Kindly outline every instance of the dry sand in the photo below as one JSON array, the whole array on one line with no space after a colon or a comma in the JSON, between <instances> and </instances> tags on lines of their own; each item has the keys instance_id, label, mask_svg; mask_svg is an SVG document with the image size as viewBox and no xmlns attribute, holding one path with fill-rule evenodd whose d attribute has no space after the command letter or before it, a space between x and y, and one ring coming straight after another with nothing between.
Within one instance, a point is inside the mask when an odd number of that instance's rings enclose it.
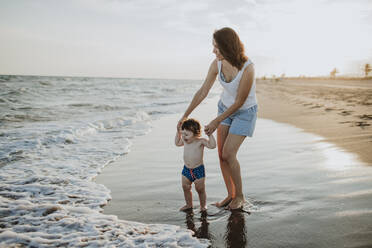
<instances>
[{"instance_id":1,"label":"dry sand","mask_svg":"<svg viewBox=\"0 0 372 248\"><path fill-rule=\"evenodd\" d=\"M326 138L326 141L331 142L346 150L357 154L362 161L372 166L372 80L355 80L299 79L285 79L280 81L272 80L257 80L257 96L259 101L260 117L294 125L306 131L320 135Z\"/></svg>"}]
</instances>

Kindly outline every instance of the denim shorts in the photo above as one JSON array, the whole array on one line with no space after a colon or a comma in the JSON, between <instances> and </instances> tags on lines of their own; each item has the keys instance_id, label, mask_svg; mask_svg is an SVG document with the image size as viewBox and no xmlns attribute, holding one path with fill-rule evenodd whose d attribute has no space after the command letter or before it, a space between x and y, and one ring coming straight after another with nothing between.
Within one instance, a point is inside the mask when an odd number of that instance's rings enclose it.
<instances>
[{"instance_id":1,"label":"denim shorts","mask_svg":"<svg viewBox=\"0 0 372 248\"><path fill-rule=\"evenodd\" d=\"M252 137L254 132L257 115L258 106L256 105L255 105L247 109L240 109L238 110L234 113L229 116L220 123L222 125L230 126L229 130L229 134L230 133L243 136L247 136ZM227 108L220 100L218 103L218 115L220 115L224 112L225 112Z\"/></svg>"}]
</instances>

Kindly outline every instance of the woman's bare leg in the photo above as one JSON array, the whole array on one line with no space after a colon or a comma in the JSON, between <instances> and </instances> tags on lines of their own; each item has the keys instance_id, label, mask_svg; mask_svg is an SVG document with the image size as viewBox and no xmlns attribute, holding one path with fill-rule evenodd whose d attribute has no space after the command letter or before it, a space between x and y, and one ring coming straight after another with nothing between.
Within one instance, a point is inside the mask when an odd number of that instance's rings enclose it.
<instances>
[{"instance_id":1,"label":"woman's bare leg","mask_svg":"<svg viewBox=\"0 0 372 248\"><path fill-rule=\"evenodd\" d=\"M245 201L244 196L242 190L242 183L240 169L240 165L238 161L236 156L239 149L245 138L245 136L243 136L232 134L228 134L224 143L222 153L222 157L223 163L226 163L228 165L231 176L232 181L235 188L235 196L229 205L229 208L234 209L241 207Z\"/></svg>"},{"instance_id":2,"label":"woman's bare leg","mask_svg":"<svg viewBox=\"0 0 372 248\"><path fill-rule=\"evenodd\" d=\"M230 203L230 202L235 196L235 187L232 181L231 175L230 168L227 163L227 162L222 159L222 153L225 141L228 135L229 127L230 126L223 125L219 125L218 129L217 130L217 142L218 150L220 165L221 170L228 194L226 198L221 201L216 203L217 208L218 207L223 207Z\"/></svg>"}]
</instances>

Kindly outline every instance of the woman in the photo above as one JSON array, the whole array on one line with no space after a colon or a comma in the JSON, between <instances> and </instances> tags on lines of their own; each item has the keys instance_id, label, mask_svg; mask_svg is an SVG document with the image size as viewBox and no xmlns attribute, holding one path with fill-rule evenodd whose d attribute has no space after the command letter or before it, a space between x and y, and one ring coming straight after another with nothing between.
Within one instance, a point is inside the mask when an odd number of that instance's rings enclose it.
<instances>
[{"instance_id":1,"label":"woman","mask_svg":"<svg viewBox=\"0 0 372 248\"><path fill-rule=\"evenodd\" d=\"M218 106L218 116L207 125L204 130L207 135L212 134L217 128L217 141L220 166L227 190L227 196L221 201L216 203L216 206L221 207L228 206L230 210L242 208L245 201L242 189L242 183L240 171L240 165L236 157L238 151L246 136L252 137L257 116L257 103L255 89L254 68L253 63L244 55L244 47L235 31L230 28L223 28L214 32L213 37L213 52L217 57L211 64L206 78L202 86L195 94L192 100L180 121L178 123L178 127L203 100L207 95L217 77L223 87L223 91Z\"/></svg>"}]
</instances>

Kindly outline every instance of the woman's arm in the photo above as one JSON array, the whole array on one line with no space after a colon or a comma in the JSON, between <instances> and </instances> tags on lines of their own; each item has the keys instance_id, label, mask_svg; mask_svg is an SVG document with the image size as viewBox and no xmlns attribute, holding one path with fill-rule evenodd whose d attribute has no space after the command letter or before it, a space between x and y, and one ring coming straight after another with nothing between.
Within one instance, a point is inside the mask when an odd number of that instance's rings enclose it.
<instances>
[{"instance_id":1,"label":"woman's arm","mask_svg":"<svg viewBox=\"0 0 372 248\"><path fill-rule=\"evenodd\" d=\"M220 115L212 121L205 127L205 131L207 135L212 134L217 128L220 122L221 122L229 116L234 113L243 105L247 98L251 89L254 79L254 69L253 64L250 64L250 65L246 67L243 73L241 80L239 84L236 98L234 103L228 108L227 108L225 112Z\"/></svg>"},{"instance_id":2,"label":"woman's arm","mask_svg":"<svg viewBox=\"0 0 372 248\"><path fill-rule=\"evenodd\" d=\"M200 89L195 93L192 100L184 114L178 123L177 128L181 125L182 121L186 119L197 106L205 99L214 83L218 74L217 59L215 59L211 64L209 68L208 73L204 82Z\"/></svg>"}]
</instances>

